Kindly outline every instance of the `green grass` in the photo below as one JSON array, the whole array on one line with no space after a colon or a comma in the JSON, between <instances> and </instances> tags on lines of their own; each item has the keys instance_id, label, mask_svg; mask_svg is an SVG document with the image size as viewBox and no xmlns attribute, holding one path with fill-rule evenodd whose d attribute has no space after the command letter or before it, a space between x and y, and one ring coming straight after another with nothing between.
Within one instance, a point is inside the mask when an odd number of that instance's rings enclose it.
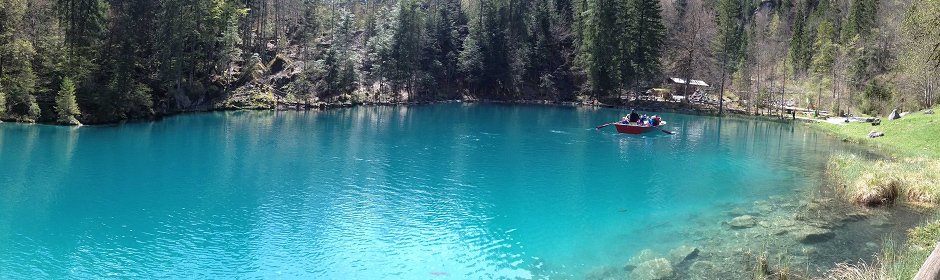
<instances>
[{"instance_id":1,"label":"green grass","mask_svg":"<svg viewBox=\"0 0 940 280\"><path fill-rule=\"evenodd\" d=\"M875 147L890 153L895 156L922 157L928 157L940 160L940 114L925 114L921 112L915 112L900 119L891 121L884 118L880 126L872 126L868 123L861 123L857 122L841 125L820 122L812 125L838 137L846 140ZM885 136L872 139L867 138L868 132L873 131L885 132Z\"/></svg>"},{"instance_id":2,"label":"green grass","mask_svg":"<svg viewBox=\"0 0 940 280\"><path fill-rule=\"evenodd\" d=\"M908 230L908 242L902 246L890 245L892 242L883 247L881 259L883 259L885 270L893 279L913 279L916 274L924 262L933 250L937 240L940 240L940 220L935 218L932 222L925 223L918 227Z\"/></svg>"}]
</instances>

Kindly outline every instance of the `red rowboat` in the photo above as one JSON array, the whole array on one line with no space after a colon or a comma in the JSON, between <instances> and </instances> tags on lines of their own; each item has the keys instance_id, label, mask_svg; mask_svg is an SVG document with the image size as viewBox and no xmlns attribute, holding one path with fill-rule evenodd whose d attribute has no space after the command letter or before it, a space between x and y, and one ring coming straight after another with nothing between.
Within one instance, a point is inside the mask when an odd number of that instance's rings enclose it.
<instances>
[{"instance_id":1,"label":"red rowboat","mask_svg":"<svg viewBox=\"0 0 940 280\"><path fill-rule=\"evenodd\" d=\"M631 124L615 123L614 125L619 133L632 134L642 134L655 131L660 131L663 129L659 128L667 123L662 121L658 126L654 126Z\"/></svg>"}]
</instances>

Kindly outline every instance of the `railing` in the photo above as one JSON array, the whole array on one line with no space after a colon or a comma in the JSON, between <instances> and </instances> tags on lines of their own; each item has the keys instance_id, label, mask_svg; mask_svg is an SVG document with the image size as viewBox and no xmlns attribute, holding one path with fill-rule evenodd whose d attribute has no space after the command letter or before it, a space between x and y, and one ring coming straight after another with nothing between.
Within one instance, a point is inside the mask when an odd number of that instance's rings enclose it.
<instances>
[{"instance_id":1,"label":"railing","mask_svg":"<svg viewBox=\"0 0 940 280\"><path fill-rule=\"evenodd\" d=\"M914 280L931 280L940 279L940 243L937 243L936 247L930 255L920 269L914 278Z\"/></svg>"}]
</instances>

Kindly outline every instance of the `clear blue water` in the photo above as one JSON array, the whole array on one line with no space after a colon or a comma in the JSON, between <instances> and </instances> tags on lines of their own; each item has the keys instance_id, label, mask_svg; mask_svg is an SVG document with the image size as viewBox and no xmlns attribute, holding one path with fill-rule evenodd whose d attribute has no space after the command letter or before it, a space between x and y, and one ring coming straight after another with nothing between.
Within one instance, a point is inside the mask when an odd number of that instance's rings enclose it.
<instances>
[{"instance_id":1,"label":"clear blue water","mask_svg":"<svg viewBox=\"0 0 940 280\"><path fill-rule=\"evenodd\" d=\"M158 122L76 128L0 123L0 277L5 278L96 278L101 277L381 279L422 279L535 278L582 274L600 264L621 263L643 248L668 249L686 241L674 233L693 224L682 224L687 217L730 203L745 203L777 195L793 195L819 184L824 163L832 151L842 149L838 142L797 125L753 120L662 114L676 135L657 133L640 136L617 135L611 127L596 132L592 127L620 118L622 110L560 107L450 104L408 107L365 107L317 112L228 112L176 116Z\"/></svg>"}]
</instances>

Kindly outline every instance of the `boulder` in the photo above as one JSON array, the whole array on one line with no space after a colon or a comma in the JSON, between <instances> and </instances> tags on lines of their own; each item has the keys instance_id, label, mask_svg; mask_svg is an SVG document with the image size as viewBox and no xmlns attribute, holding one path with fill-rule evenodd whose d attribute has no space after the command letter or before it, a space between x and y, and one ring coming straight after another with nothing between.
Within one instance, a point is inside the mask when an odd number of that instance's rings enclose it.
<instances>
[{"instance_id":1,"label":"boulder","mask_svg":"<svg viewBox=\"0 0 940 280\"><path fill-rule=\"evenodd\" d=\"M809 244L823 242L831 239L836 235L831 230L817 227L810 226L806 226L798 229L792 232L794 239L799 242L805 244Z\"/></svg>"},{"instance_id":2,"label":"boulder","mask_svg":"<svg viewBox=\"0 0 940 280\"><path fill-rule=\"evenodd\" d=\"M911 113L909 112L902 112L898 115L902 118L905 117Z\"/></svg>"},{"instance_id":3,"label":"boulder","mask_svg":"<svg viewBox=\"0 0 940 280\"><path fill-rule=\"evenodd\" d=\"M625 270L629 271L634 269L638 266L643 263L657 258L656 254L652 250L648 249L643 249L640 253L629 259L624 268Z\"/></svg>"},{"instance_id":4,"label":"boulder","mask_svg":"<svg viewBox=\"0 0 940 280\"><path fill-rule=\"evenodd\" d=\"M889 115L888 118L889 120L893 120L900 119L902 117L895 108Z\"/></svg>"},{"instance_id":5,"label":"boulder","mask_svg":"<svg viewBox=\"0 0 940 280\"><path fill-rule=\"evenodd\" d=\"M922 113L927 114L931 115L935 113L934 112L932 109L928 109L926 110Z\"/></svg>"},{"instance_id":6,"label":"boulder","mask_svg":"<svg viewBox=\"0 0 940 280\"><path fill-rule=\"evenodd\" d=\"M672 262L677 265L684 261L693 259L697 257L700 251L697 247L685 245L681 246L671 250L669 254Z\"/></svg>"},{"instance_id":7,"label":"boulder","mask_svg":"<svg viewBox=\"0 0 940 280\"><path fill-rule=\"evenodd\" d=\"M883 137L885 134L882 132L875 131L871 131L867 136L869 138L874 138Z\"/></svg>"},{"instance_id":8,"label":"boulder","mask_svg":"<svg viewBox=\"0 0 940 280\"><path fill-rule=\"evenodd\" d=\"M664 258L657 258L652 260L642 263L635 268L630 275L630 279L643 280L658 280L669 279L673 277L675 273L674 269L671 263Z\"/></svg>"},{"instance_id":9,"label":"boulder","mask_svg":"<svg viewBox=\"0 0 940 280\"><path fill-rule=\"evenodd\" d=\"M739 216L734 218L728 223L731 227L733 229L741 229L753 227L757 224L753 216L747 215L742 215L744 216Z\"/></svg>"}]
</instances>

